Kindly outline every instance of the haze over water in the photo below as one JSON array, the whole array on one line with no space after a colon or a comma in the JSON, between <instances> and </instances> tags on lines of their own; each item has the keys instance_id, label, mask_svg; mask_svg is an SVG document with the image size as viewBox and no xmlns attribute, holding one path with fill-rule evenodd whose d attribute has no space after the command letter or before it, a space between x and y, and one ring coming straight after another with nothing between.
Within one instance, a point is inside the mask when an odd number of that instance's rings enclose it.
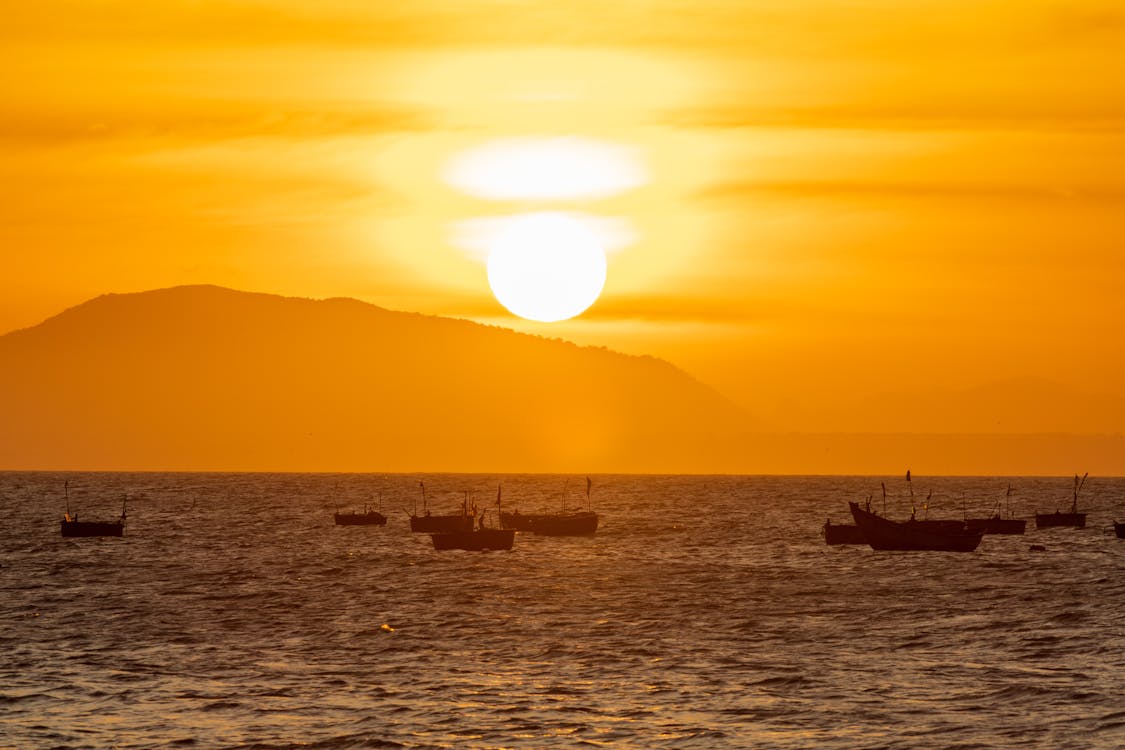
<instances>
[{"instance_id":1,"label":"haze over water","mask_svg":"<svg viewBox=\"0 0 1125 750\"><path fill-rule=\"evenodd\" d=\"M847 500L862 500L888 482L892 518L910 513L901 478L594 476L593 505L604 519L596 537L561 539L519 535L512 553L436 553L427 535L410 535L402 507L412 507L423 478L435 513L454 508L466 489L485 507L502 479L506 505L532 511L579 503L583 476L6 473L0 475L0 734L3 747L542 747L546 746L819 748L1117 748L1125 742L1120 673L1125 664L1125 588L1120 578L1125 548L1105 527L1125 514L1125 480L1091 478L1081 498L1088 529L1029 530L1025 537L986 537L976 553L876 553L865 547L825 547L819 530L826 516L844 522ZM989 513L1009 479L914 478L920 496L932 487L931 516L961 517L962 495L971 515ZM129 493L129 524L122 539L62 539L58 527L67 479L72 509L86 519L114 517ZM1012 511L1020 517L1069 505L1070 479L1013 479ZM387 527L334 527L331 512L377 502L381 492Z\"/></svg>"}]
</instances>

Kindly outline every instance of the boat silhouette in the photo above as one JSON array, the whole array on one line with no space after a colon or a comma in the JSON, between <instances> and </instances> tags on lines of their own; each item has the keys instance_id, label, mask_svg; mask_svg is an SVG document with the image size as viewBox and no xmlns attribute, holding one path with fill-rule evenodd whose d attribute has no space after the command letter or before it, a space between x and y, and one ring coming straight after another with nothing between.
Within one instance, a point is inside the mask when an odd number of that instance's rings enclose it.
<instances>
[{"instance_id":1,"label":"boat silhouette","mask_svg":"<svg viewBox=\"0 0 1125 750\"><path fill-rule=\"evenodd\" d=\"M486 519L487 513L482 513L479 518L479 522L476 528L440 533L431 533L431 539L435 550L443 551L457 549L471 551L512 550L516 529L491 528L486 525Z\"/></svg>"},{"instance_id":2,"label":"boat silhouette","mask_svg":"<svg viewBox=\"0 0 1125 750\"><path fill-rule=\"evenodd\" d=\"M346 513L334 512L334 521L336 525L377 525L382 526L386 525L387 517L380 512L369 509L365 505L363 513L352 511Z\"/></svg>"},{"instance_id":3,"label":"boat silhouette","mask_svg":"<svg viewBox=\"0 0 1125 750\"><path fill-rule=\"evenodd\" d=\"M600 516L590 508L592 482L587 476L586 495L588 509L584 511L566 511L565 507L558 513L521 514L518 509L511 513L500 512L501 528L530 532L542 536L578 536L595 534L599 524ZM565 484L564 486L564 505L565 503Z\"/></svg>"},{"instance_id":4,"label":"boat silhouette","mask_svg":"<svg viewBox=\"0 0 1125 750\"><path fill-rule=\"evenodd\" d=\"M1125 539L1125 523L1113 521L1115 533L1118 538Z\"/></svg>"},{"instance_id":5,"label":"boat silhouette","mask_svg":"<svg viewBox=\"0 0 1125 750\"><path fill-rule=\"evenodd\" d=\"M1036 528L1066 527L1085 528L1087 513L1079 512L1077 506L1077 500L1087 478L1088 472L1080 478L1075 474L1071 509L1066 512L1061 512L1057 509L1052 513L1035 513Z\"/></svg>"},{"instance_id":6,"label":"boat silhouette","mask_svg":"<svg viewBox=\"0 0 1125 750\"><path fill-rule=\"evenodd\" d=\"M1026 529L1026 519L1010 518L1010 511L1008 519L1002 516L999 500L995 512L988 518L966 518L965 523L966 527L974 531L979 530L986 534L1023 535ZM1009 482L1005 495L1005 501L1010 499L1012 489Z\"/></svg>"},{"instance_id":7,"label":"boat silhouette","mask_svg":"<svg viewBox=\"0 0 1125 750\"><path fill-rule=\"evenodd\" d=\"M849 545L853 544L860 545L867 543L866 538L858 526L854 524L833 524L829 518L823 526L823 534L827 545Z\"/></svg>"},{"instance_id":8,"label":"boat silhouette","mask_svg":"<svg viewBox=\"0 0 1125 750\"><path fill-rule=\"evenodd\" d=\"M122 502L122 511L118 519L111 521L80 521L77 515L70 512L69 504L68 481L64 485L64 491L66 498L66 511L61 522L60 530L63 537L103 537L108 536L119 537L123 536L126 520L126 498Z\"/></svg>"},{"instance_id":9,"label":"boat silhouette","mask_svg":"<svg viewBox=\"0 0 1125 750\"><path fill-rule=\"evenodd\" d=\"M409 514L411 531L417 533L447 533L461 531L473 531L476 513L476 507L469 508L467 491L465 500L461 503L460 512L455 514L433 515L429 510L424 483L419 481L423 500L423 515L418 515L416 506L414 513Z\"/></svg>"},{"instance_id":10,"label":"boat silhouette","mask_svg":"<svg viewBox=\"0 0 1125 750\"><path fill-rule=\"evenodd\" d=\"M970 552L976 549L983 536L983 532L966 530L962 524L960 531L934 524L915 521L895 522L860 508L856 502L848 502L853 517L869 545L876 550L923 551L947 551Z\"/></svg>"}]
</instances>

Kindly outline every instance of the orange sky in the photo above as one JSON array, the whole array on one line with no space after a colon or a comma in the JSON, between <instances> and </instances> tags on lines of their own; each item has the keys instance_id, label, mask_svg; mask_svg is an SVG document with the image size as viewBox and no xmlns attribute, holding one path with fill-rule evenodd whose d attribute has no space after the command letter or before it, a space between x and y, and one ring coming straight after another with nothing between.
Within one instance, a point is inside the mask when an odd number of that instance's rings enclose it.
<instances>
[{"instance_id":1,"label":"orange sky","mask_svg":"<svg viewBox=\"0 0 1125 750\"><path fill-rule=\"evenodd\" d=\"M1067 398L1125 400L1125 294L1125 12L1114 2L916 2L763 2L375 3L371 2L42 2L8 9L0 33L4 95L0 100L0 332L24 327L97 294L202 282L297 296L352 296L386 307L461 317L672 360L776 428L802 430L927 429L921 418L981 429L979 411L997 381L1047 379ZM572 321L544 325L514 318L492 298L480 253L490 218L545 208L594 216L609 245L606 287L595 306ZM608 150L586 186L561 197L518 193L497 199L459 182L452 164L477 148L564 139ZM1064 415L1002 428L1120 431L1120 424L1094 407L1068 422ZM942 393L954 393L964 411L949 415Z\"/></svg>"}]
</instances>

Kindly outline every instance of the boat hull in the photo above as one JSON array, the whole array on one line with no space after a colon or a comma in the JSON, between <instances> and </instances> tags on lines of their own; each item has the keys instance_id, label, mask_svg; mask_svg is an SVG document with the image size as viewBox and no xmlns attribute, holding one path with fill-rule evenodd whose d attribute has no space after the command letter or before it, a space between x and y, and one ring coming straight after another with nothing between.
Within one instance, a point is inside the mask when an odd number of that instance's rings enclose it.
<instances>
[{"instance_id":1,"label":"boat hull","mask_svg":"<svg viewBox=\"0 0 1125 750\"><path fill-rule=\"evenodd\" d=\"M382 526L386 525L387 517L380 513L374 512L364 514L352 513L344 514L338 513L334 514L335 524L348 526L355 525L377 525Z\"/></svg>"},{"instance_id":2,"label":"boat hull","mask_svg":"<svg viewBox=\"0 0 1125 750\"><path fill-rule=\"evenodd\" d=\"M871 547L876 550L884 551L934 551L973 552L978 546L983 536L982 532L972 531L948 532L908 522L894 522L863 510L855 503L849 503L853 517Z\"/></svg>"},{"instance_id":3,"label":"boat hull","mask_svg":"<svg viewBox=\"0 0 1125 750\"><path fill-rule=\"evenodd\" d=\"M107 536L118 537L123 536L124 523L119 521L107 522L98 522L72 521L62 520L61 525L61 536L66 537L103 537Z\"/></svg>"},{"instance_id":4,"label":"boat hull","mask_svg":"<svg viewBox=\"0 0 1125 750\"><path fill-rule=\"evenodd\" d=\"M588 512L541 514L501 513L501 527L544 536L573 536L590 535L595 534L600 521L598 513Z\"/></svg>"},{"instance_id":5,"label":"boat hull","mask_svg":"<svg viewBox=\"0 0 1125 750\"><path fill-rule=\"evenodd\" d=\"M1022 519L977 518L975 519L967 519L965 523L968 529L974 531L981 531L986 534L996 534L1021 535L1025 533L1026 527L1026 520Z\"/></svg>"},{"instance_id":6,"label":"boat hull","mask_svg":"<svg viewBox=\"0 0 1125 750\"><path fill-rule=\"evenodd\" d=\"M511 550L513 545L515 533L515 529L480 529L476 530L430 534L434 549L443 551L456 549L471 551Z\"/></svg>"},{"instance_id":7,"label":"boat hull","mask_svg":"<svg viewBox=\"0 0 1125 750\"><path fill-rule=\"evenodd\" d=\"M1043 514L1037 513L1035 517L1036 521L1036 528L1068 527L1077 528L1084 528L1087 514L1074 512L1061 512L1057 511L1053 513Z\"/></svg>"},{"instance_id":8,"label":"boat hull","mask_svg":"<svg viewBox=\"0 0 1125 750\"><path fill-rule=\"evenodd\" d=\"M823 527L823 534L827 545L862 545L867 543L866 538L858 526L853 524L832 524L829 520Z\"/></svg>"},{"instance_id":9,"label":"boat hull","mask_svg":"<svg viewBox=\"0 0 1125 750\"><path fill-rule=\"evenodd\" d=\"M1125 523L1120 523L1115 521L1114 524L1115 533L1118 538L1125 539Z\"/></svg>"},{"instance_id":10,"label":"boat hull","mask_svg":"<svg viewBox=\"0 0 1125 750\"><path fill-rule=\"evenodd\" d=\"M540 516L532 522L531 529L535 535L546 536L572 536L591 535L596 532L599 522L598 514L591 512L579 512L581 513L557 514Z\"/></svg>"},{"instance_id":11,"label":"boat hull","mask_svg":"<svg viewBox=\"0 0 1125 750\"><path fill-rule=\"evenodd\" d=\"M472 516L466 515L426 515L424 516L411 516L410 521L411 531L417 533L443 533L468 532L473 530L474 520Z\"/></svg>"}]
</instances>

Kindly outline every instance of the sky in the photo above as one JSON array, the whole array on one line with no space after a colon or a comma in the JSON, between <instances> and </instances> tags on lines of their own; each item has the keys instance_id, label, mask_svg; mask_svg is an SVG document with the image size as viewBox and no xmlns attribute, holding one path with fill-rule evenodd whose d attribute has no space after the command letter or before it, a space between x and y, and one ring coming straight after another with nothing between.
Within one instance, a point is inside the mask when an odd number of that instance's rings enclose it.
<instances>
[{"instance_id":1,"label":"sky","mask_svg":"<svg viewBox=\"0 0 1125 750\"><path fill-rule=\"evenodd\" d=\"M389 308L457 317L668 360L715 388L762 423L780 431L1005 431L1119 432L1125 409L1125 258L1125 11L1115 2L817 2L365 2L351 1L42 2L6 9L0 32L0 333L25 327L99 294L203 283L303 297L353 297ZM487 259L511 217L544 212L577 220L605 252L605 283L595 302L578 317L546 324L514 316L492 293ZM996 418L981 411L1014 392L1044 417Z\"/></svg>"}]
</instances>

